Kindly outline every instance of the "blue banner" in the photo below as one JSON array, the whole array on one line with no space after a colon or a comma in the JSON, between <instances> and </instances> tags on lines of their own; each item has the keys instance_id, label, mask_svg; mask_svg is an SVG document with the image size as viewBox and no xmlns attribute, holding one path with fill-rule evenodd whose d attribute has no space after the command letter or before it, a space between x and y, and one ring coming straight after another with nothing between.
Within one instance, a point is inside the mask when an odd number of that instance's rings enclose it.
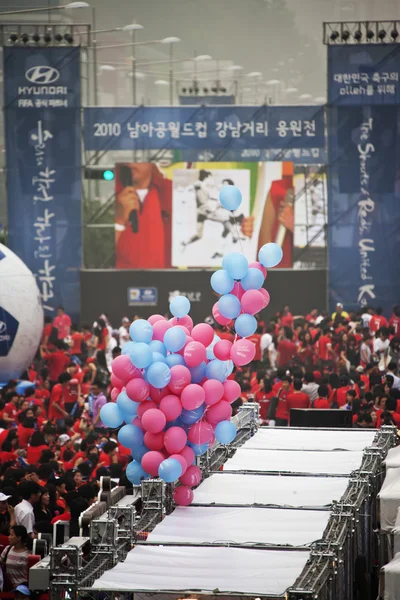
<instances>
[{"instance_id":1,"label":"blue banner","mask_svg":"<svg viewBox=\"0 0 400 600\"><path fill-rule=\"evenodd\" d=\"M326 164L327 160L327 154L325 148L292 148L286 149L272 148L265 150L255 149L233 150L230 149L214 152L207 150L200 151L192 150L188 150L180 151L180 158L186 162L236 162L285 161L292 162L299 165L305 165Z\"/></svg>"},{"instance_id":2,"label":"blue banner","mask_svg":"<svg viewBox=\"0 0 400 600\"><path fill-rule=\"evenodd\" d=\"M328 112L329 150L328 252L329 256L329 288L331 309L338 301L342 302L347 310L370 306L384 308L386 315L390 315L394 304L398 304L400 299L400 264L398 259L400 252L400 106L379 106L372 102L370 106L342 106L331 106ZM346 47L330 48L330 59L335 65L335 71L339 72ZM368 54L373 57L373 49L377 50L376 63L380 63L381 47L371 47ZM350 54L354 49L349 47Z\"/></svg>"},{"instance_id":3,"label":"blue banner","mask_svg":"<svg viewBox=\"0 0 400 600\"><path fill-rule=\"evenodd\" d=\"M74 319L79 316L79 270L81 266L81 190L80 51L77 47L38 48L4 47L4 100L6 149L9 246L27 265L35 275L47 314L54 317L57 306L62 305Z\"/></svg>"},{"instance_id":4,"label":"blue banner","mask_svg":"<svg viewBox=\"0 0 400 600\"><path fill-rule=\"evenodd\" d=\"M126 108L87 108L84 112L84 141L86 151L99 151L145 149L208 150L212 151L256 149L324 148L325 143L324 120L324 106L276 107L201 106L203 107L148 107Z\"/></svg>"},{"instance_id":5,"label":"blue banner","mask_svg":"<svg viewBox=\"0 0 400 600\"><path fill-rule=\"evenodd\" d=\"M179 98L179 104L183 106L204 105L212 105L210 106L219 105L235 105L235 96L232 95L228 96L216 96L211 95L207 96L195 96L191 95L189 96L185 96L181 95Z\"/></svg>"},{"instance_id":6,"label":"blue banner","mask_svg":"<svg viewBox=\"0 0 400 600\"><path fill-rule=\"evenodd\" d=\"M347 46L328 46L328 104L340 105L400 104L400 44L384 44L380 45L366 44Z\"/></svg>"}]
</instances>

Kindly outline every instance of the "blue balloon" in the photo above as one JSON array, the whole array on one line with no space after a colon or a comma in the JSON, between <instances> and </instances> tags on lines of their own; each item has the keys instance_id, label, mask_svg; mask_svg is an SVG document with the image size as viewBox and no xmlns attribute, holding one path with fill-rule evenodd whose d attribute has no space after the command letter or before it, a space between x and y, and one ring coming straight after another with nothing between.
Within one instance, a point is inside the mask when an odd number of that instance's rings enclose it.
<instances>
[{"instance_id":1,"label":"blue balloon","mask_svg":"<svg viewBox=\"0 0 400 600\"><path fill-rule=\"evenodd\" d=\"M156 362L151 364L146 373L147 377L147 381L154 387L160 389L165 387L169 382L171 378L170 368L162 362Z\"/></svg>"},{"instance_id":2,"label":"blue balloon","mask_svg":"<svg viewBox=\"0 0 400 600\"><path fill-rule=\"evenodd\" d=\"M277 244L271 242L263 245L259 251L258 256L259 261L264 267L269 268L277 266L281 261L283 257L283 252L281 247Z\"/></svg>"},{"instance_id":3,"label":"blue balloon","mask_svg":"<svg viewBox=\"0 0 400 600\"><path fill-rule=\"evenodd\" d=\"M185 365L184 357L179 354L169 354L166 358L167 365L171 368L176 365Z\"/></svg>"},{"instance_id":4,"label":"blue balloon","mask_svg":"<svg viewBox=\"0 0 400 600\"><path fill-rule=\"evenodd\" d=\"M143 444L144 438L144 434L142 430L138 427L131 424L127 424L120 429L118 433L118 439L120 443L124 446L128 448L140 448Z\"/></svg>"},{"instance_id":5,"label":"blue balloon","mask_svg":"<svg viewBox=\"0 0 400 600\"><path fill-rule=\"evenodd\" d=\"M227 271L229 276L236 280L240 280L246 276L248 269L248 262L246 258L243 254L231 252L224 256L222 263L223 268Z\"/></svg>"},{"instance_id":6,"label":"blue balloon","mask_svg":"<svg viewBox=\"0 0 400 600\"><path fill-rule=\"evenodd\" d=\"M193 444L189 442L188 443L188 444L193 450L196 456L200 456L206 453L209 447L209 445L208 443L204 444Z\"/></svg>"},{"instance_id":7,"label":"blue balloon","mask_svg":"<svg viewBox=\"0 0 400 600\"><path fill-rule=\"evenodd\" d=\"M185 425L190 426L199 421L203 415L206 407L204 403L201 406L193 410L188 410L184 409L180 416L180 421Z\"/></svg>"},{"instance_id":8,"label":"blue balloon","mask_svg":"<svg viewBox=\"0 0 400 600\"><path fill-rule=\"evenodd\" d=\"M164 481L168 483L172 483L179 479L182 474L182 467L179 461L172 458L168 458L161 462L158 471L159 477Z\"/></svg>"},{"instance_id":9,"label":"blue balloon","mask_svg":"<svg viewBox=\"0 0 400 600\"><path fill-rule=\"evenodd\" d=\"M191 374L191 383L199 383L204 379L206 370L206 364L207 363L203 362L199 365L197 366L192 368L188 368Z\"/></svg>"},{"instance_id":10,"label":"blue balloon","mask_svg":"<svg viewBox=\"0 0 400 600\"><path fill-rule=\"evenodd\" d=\"M190 309L190 301L184 296L177 296L172 299L169 306L170 311L174 317L181 318L185 316L189 313Z\"/></svg>"},{"instance_id":11,"label":"blue balloon","mask_svg":"<svg viewBox=\"0 0 400 600\"><path fill-rule=\"evenodd\" d=\"M121 411L121 409L120 408L120 412L123 418L123 421L127 424L132 424L133 420L137 417L137 414L133 414Z\"/></svg>"},{"instance_id":12,"label":"blue balloon","mask_svg":"<svg viewBox=\"0 0 400 600\"><path fill-rule=\"evenodd\" d=\"M264 278L263 274L259 269L255 268L249 268L246 276L242 279L241 283L244 290L256 289L257 290L261 288L264 282Z\"/></svg>"},{"instance_id":13,"label":"blue balloon","mask_svg":"<svg viewBox=\"0 0 400 600\"><path fill-rule=\"evenodd\" d=\"M227 421L222 421L216 425L215 430L215 437L217 441L221 444L229 444L235 439L236 435L236 429L234 424L230 421L226 420Z\"/></svg>"},{"instance_id":14,"label":"blue balloon","mask_svg":"<svg viewBox=\"0 0 400 600\"><path fill-rule=\"evenodd\" d=\"M136 415L139 404L129 398L124 390L119 393L117 400L117 405L120 410L122 414Z\"/></svg>"},{"instance_id":15,"label":"blue balloon","mask_svg":"<svg viewBox=\"0 0 400 600\"><path fill-rule=\"evenodd\" d=\"M214 336L213 340L206 350L206 355L208 360L212 360L216 358L213 350L216 343L220 341L221 339L218 335L214 334Z\"/></svg>"},{"instance_id":16,"label":"blue balloon","mask_svg":"<svg viewBox=\"0 0 400 600\"><path fill-rule=\"evenodd\" d=\"M32 388L36 388L36 384L29 381L23 380L18 383L16 389L17 394L22 395L24 394L27 389Z\"/></svg>"},{"instance_id":17,"label":"blue balloon","mask_svg":"<svg viewBox=\"0 0 400 600\"><path fill-rule=\"evenodd\" d=\"M167 364L167 360L165 356L162 354L158 352L153 352L152 355L152 362L163 362L161 363Z\"/></svg>"},{"instance_id":18,"label":"blue balloon","mask_svg":"<svg viewBox=\"0 0 400 600\"><path fill-rule=\"evenodd\" d=\"M152 340L149 344L149 346L152 351L153 352L157 352L165 356L167 355L167 351L164 345L161 341L157 340Z\"/></svg>"},{"instance_id":19,"label":"blue balloon","mask_svg":"<svg viewBox=\"0 0 400 600\"><path fill-rule=\"evenodd\" d=\"M130 326L129 331L131 337L133 341L137 342L141 342L148 343L151 341L153 333L153 328L151 324L147 321L143 319L139 319L132 322Z\"/></svg>"},{"instance_id":20,"label":"blue balloon","mask_svg":"<svg viewBox=\"0 0 400 600\"><path fill-rule=\"evenodd\" d=\"M152 360L152 352L149 346L145 343L139 342L141 343L136 343L134 347L130 353L129 352L130 359L133 365L138 368L146 368L151 364Z\"/></svg>"},{"instance_id":21,"label":"blue balloon","mask_svg":"<svg viewBox=\"0 0 400 600\"><path fill-rule=\"evenodd\" d=\"M233 278L229 275L227 271L222 269L213 273L210 281L212 289L217 293L222 295L227 294L231 292L234 286L234 282Z\"/></svg>"},{"instance_id":22,"label":"blue balloon","mask_svg":"<svg viewBox=\"0 0 400 600\"><path fill-rule=\"evenodd\" d=\"M134 485L140 485L142 480L150 477L143 469L140 463L134 460L129 463L126 469L126 475L129 481Z\"/></svg>"},{"instance_id":23,"label":"blue balloon","mask_svg":"<svg viewBox=\"0 0 400 600\"><path fill-rule=\"evenodd\" d=\"M132 449L132 456L136 461L141 462L141 461L143 457L149 450L145 445L135 448Z\"/></svg>"},{"instance_id":24,"label":"blue balloon","mask_svg":"<svg viewBox=\"0 0 400 600\"><path fill-rule=\"evenodd\" d=\"M232 360L227 360L229 361L224 361L224 362L226 366L226 375L227 377L232 373L234 368L234 364Z\"/></svg>"},{"instance_id":25,"label":"blue balloon","mask_svg":"<svg viewBox=\"0 0 400 600\"><path fill-rule=\"evenodd\" d=\"M235 324L235 330L238 335L243 338L249 337L254 334L257 328L257 321L253 315L247 314L242 314L236 319Z\"/></svg>"},{"instance_id":26,"label":"blue balloon","mask_svg":"<svg viewBox=\"0 0 400 600\"><path fill-rule=\"evenodd\" d=\"M238 298L232 294L226 294L221 297L218 302L218 308L220 313L225 317L230 319L234 319L240 314L241 310L241 306L240 302Z\"/></svg>"},{"instance_id":27,"label":"blue balloon","mask_svg":"<svg viewBox=\"0 0 400 600\"><path fill-rule=\"evenodd\" d=\"M100 411L100 418L105 426L113 429L118 428L123 422L123 417L117 405L113 402L109 402L103 406Z\"/></svg>"},{"instance_id":28,"label":"blue balloon","mask_svg":"<svg viewBox=\"0 0 400 600\"><path fill-rule=\"evenodd\" d=\"M242 196L241 192L239 188L233 185L224 185L221 189L219 196L220 204L226 209L230 211L236 210L240 205L242 201Z\"/></svg>"},{"instance_id":29,"label":"blue balloon","mask_svg":"<svg viewBox=\"0 0 400 600\"><path fill-rule=\"evenodd\" d=\"M122 345L121 354L126 355L130 355L130 354L135 346L136 346L136 342L130 341L129 341Z\"/></svg>"},{"instance_id":30,"label":"blue balloon","mask_svg":"<svg viewBox=\"0 0 400 600\"><path fill-rule=\"evenodd\" d=\"M207 364L206 369L206 375L207 379L216 379L222 383L226 380L226 367L224 362L217 359L214 359Z\"/></svg>"},{"instance_id":31,"label":"blue balloon","mask_svg":"<svg viewBox=\"0 0 400 600\"><path fill-rule=\"evenodd\" d=\"M183 329L177 326L174 326L166 331L164 337L164 344L167 349L172 352L176 352L180 350L185 346L186 342L186 335Z\"/></svg>"}]
</instances>

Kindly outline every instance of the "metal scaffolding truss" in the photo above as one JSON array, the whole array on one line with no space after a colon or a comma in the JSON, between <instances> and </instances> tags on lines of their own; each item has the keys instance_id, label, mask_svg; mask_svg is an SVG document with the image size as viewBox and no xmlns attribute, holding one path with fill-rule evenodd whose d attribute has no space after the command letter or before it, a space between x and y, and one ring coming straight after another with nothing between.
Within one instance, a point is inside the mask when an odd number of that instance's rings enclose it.
<instances>
[{"instance_id":1,"label":"metal scaffolding truss","mask_svg":"<svg viewBox=\"0 0 400 600\"><path fill-rule=\"evenodd\" d=\"M391 21L343 21L325 22L323 25L323 43L326 45L346 45L375 44L400 43L399 34L400 36L400 20L395 20Z\"/></svg>"}]
</instances>

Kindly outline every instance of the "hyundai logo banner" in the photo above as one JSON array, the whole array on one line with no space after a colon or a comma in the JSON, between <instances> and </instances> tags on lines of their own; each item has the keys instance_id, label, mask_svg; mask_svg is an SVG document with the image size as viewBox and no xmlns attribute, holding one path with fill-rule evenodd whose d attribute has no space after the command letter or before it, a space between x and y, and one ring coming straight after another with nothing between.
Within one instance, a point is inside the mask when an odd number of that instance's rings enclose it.
<instances>
[{"instance_id":1,"label":"hyundai logo banner","mask_svg":"<svg viewBox=\"0 0 400 600\"><path fill-rule=\"evenodd\" d=\"M4 95L9 243L10 248L25 262L35 275L47 314L54 315L58 305L65 305L76 319L79 314L79 270L81 266L81 197L80 52L79 48L38 48L4 47Z\"/></svg>"}]
</instances>

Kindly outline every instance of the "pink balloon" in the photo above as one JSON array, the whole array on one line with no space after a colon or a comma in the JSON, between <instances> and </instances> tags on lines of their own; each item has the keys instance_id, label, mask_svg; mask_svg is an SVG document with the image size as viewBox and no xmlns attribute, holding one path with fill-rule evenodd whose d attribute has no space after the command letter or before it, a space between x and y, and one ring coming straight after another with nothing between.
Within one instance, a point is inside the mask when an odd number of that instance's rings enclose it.
<instances>
[{"instance_id":1,"label":"pink balloon","mask_svg":"<svg viewBox=\"0 0 400 600\"><path fill-rule=\"evenodd\" d=\"M137 402L141 402L145 401L148 397L150 392L150 387L148 383L144 379L134 378L127 383L126 388L126 393L130 399Z\"/></svg>"},{"instance_id":2,"label":"pink balloon","mask_svg":"<svg viewBox=\"0 0 400 600\"><path fill-rule=\"evenodd\" d=\"M206 396L204 389L200 385L196 384L188 384L183 390L181 396L181 402L184 409L189 410L193 410L201 406L204 402Z\"/></svg>"},{"instance_id":3,"label":"pink balloon","mask_svg":"<svg viewBox=\"0 0 400 600\"><path fill-rule=\"evenodd\" d=\"M112 371L115 376L124 384L134 377L137 377L137 373L141 372L134 366L130 360L129 356L125 355L120 355L113 360L112 365Z\"/></svg>"},{"instance_id":4,"label":"pink balloon","mask_svg":"<svg viewBox=\"0 0 400 600\"><path fill-rule=\"evenodd\" d=\"M191 374L188 368L182 365L176 365L170 368L171 379L168 385L169 388L173 394L181 394L182 390L190 383L191 379Z\"/></svg>"},{"instance_id":5,"label":"pink balloon","mask_svg":"<svg viewBox=\"0 0 400 600\"><path fill-rule=\"evenodd\" d=\"M213 351L216 358L223 361L228 360L230 360L230 354L232 346L232 342L228 340L222 340L218 342L217 342L213 348Z\"/></svg>"},{"instance_id":6,"label":"pink balloon","mask_svg":"<svg viewBox=\"0 0 400 600\"><path fill-rule=\"evenodd\" d=\"M241 284L241 283L236 281L234 284L233 291L232 289L231 294L235 295L240 301L245 291L243 288Z\"/></svg>"},{"instance_id":7,"label":"pink balloon","mask_svg":"<svg viewBox=\"0 0 400 600\"><path fill-rule=\"evenodd\" d=\"M224 398L227 402L232 403L240 397L241 393L241 388L238 382L234 380L228 380L223 383L224 393Z\"/></svg>"},{"instance_id":8,"label":"pink balloon","mask_svg":"<svg viewBox=\"0 0 400 600\"><path fill-rule=\"evenodd\" d=\"M166 321L165 317L161 315L157 314L151 316L147 319L150 324L153 325L157 322L160 321Z\"/></svg>"},{"instance_id":9,"label":"pink balloon","mask_svg":"<svg viewBox=\"0 0 400 600\"><path fill-rule=\"evenodd\" d=\"M143 457L141 463L142 467L146 472L154 477L158 477L158 469L161 463L164 459L164 455L160 452L156 451L148 451Z\"/></svg>"},{"instance_id":10,"label":"pink balloon","mask_svg":"<svg viewBox=\"0 0 400 600\"><path fill-rule=\"evenodd\" d=\"M176 460L181 464L182 470L182 475L185 473L188 467L188 465L184 457L180 454L171 454L170 457Z\"/></svg>"},{"instance_id":11,"label":"pink balloon","mask_svg":"<svg viewBox=\"0 0 400 600\"><path fill-rule=\"evenodd\" d=\"M185 316L180 318L173 317L170 322L171 322L173 326L181 325L185 327L189 330L189 332L192 330L193 326L193 322L192 318L188 315Z\"/></svg>"},{"instance_id":12,"label":"pink balloon","mask_svg":"<svg viewBox=\"0 0 400 600\"><path fill-rule=\"evenodd\" d=\"M233 322L232 321L232 320L225 317L219 312L218 303L217 301L213 306L212 310L212 314L215 321L219 324L223 326L226 326Z\"/></svg>"},{"instance_id":13,"label":"pink balloon","mask_svg":"<svg viewBox=\"0 0 400 600\"><path fill-rule=\"evenodd\" d=\"M214 329L208 324L204 323L200 323L193 328L191 334L194 340L203 344L206 348L211 344L214 338Z\"/></svg>"},{"instance_id":14,"label":"pink balloon","mask_svg":"<svg viewBox=\"0 0 400 600\"><path fill-rule=\"evenodd\" d=\"M185 446L181 451L179 454L184 457L188 466L193 464L195 460L195 455L193 450L189 446Z\"/></svg>"},{"instance_id":15,"label":"pink balloon","mask_svg":"<svg viewBox=\"0 0 400 600\"><path fill-rule=\"evenodd\" d=\"M184 351L184 358L186 363L188 367L192 368L198 366L201 362L206 361L206 350L205 346L201 343L196 341L193 341L186 345Z\"/></svg>"},{"instance_id":16,"label":"pink balloon","mask_svg":"<svg viewBox=\"0 0 400 600\"><path fill-rule=\"evenodd\" d=\"M249 268L255 268L259 269L262 273L265 279L267 275L267 269L259 262L253 262L249 264Z\"/></svg>"},{"instance_id":17,"label":"pink balloon","mask_svg":"<svg viewBox=\"0 0 400 600\"><path fill-rule=\"evenodd\" d=\"M244 313L254 315L260 311L264 308L264 297L261 291L252 289L245 292L242 297L241 302L241 307Z\"/></svg>"},{"instance_id":18,"label":"pink balloon","mask_svg":"<svg viewBox=\"0 0 400 600\"><path fill-rule=\"evenodd\" d=\"M164 446L164 432L163 431L156 433L146 432L144 436L144 443L146 447L150 450L156 451L161 450Z\"/></svg>"},{"instance_id":19,"label":"pink balloon","mask_svg":"<svg viewBox=\"0 0 400 600\"><path fill-rule=\"evenodd\" d=\"M211 379L204 382L202 386L205 393L205 403L210 406L217 403L222 399L224 392L224 388L222 383L215 379Z\"/></svg>"},{"instance_id":20,"label":"pink balloon","mask_svg":"<svg viewBox=\"0 0 400 600\"><path fill-rule=\"evenodd\" d=\"M143 426L139 417L135 417L137 418L133 419L131 424L135 425L136 426L144 432L144 430Z\"/></svg>"},{"instance_id":21,"label":"pink balloon","mask_svg":"<svg viewBox=\"0 0 400 600\"><path fill-rule=\"evenodd\" d=\"M232 407L230 403L224 400L222 400L213 406L212 406L206 411L205 416L207 420L211 425L215 425L224 420L229 420L232 415Z\"/></svg>"},{"instance_id":22,"label":"pink balloon","mask_svg":"<svg viewBox=\"0 0 400 600\"><path fill-rule=\"evenodd\" d=\"M243 366L249 364L254 358L256 351L255 344L247 339L240 339L235 342L232 347L231 352L231 358L236 366Z\"/></svg>"},{"instance_id":23,"label":"pink balloon","mask_svg":"<svg viewBox=\"0 0 400 600\"><path fill-rule=\"evenodd\" d=\"M165 414L167 421L173 421L181 415L182 411L182 406L179 397L171 394L164 397L161 401L159 407L161 411Z\"/></svg>"},{"instance_id":24,"label":"pink balloon","mask_svg":"<svg viewBox=\"0 0 400 600\"><path fill-rule=\"evenodd\" d=\"M111 374L110 383L111 381L111 386L119 389L121 391L124 386L123 382L117 377L113 374Z\"/></svg>"},{"instance_id":25,"label":"pink balloon","mask_svg":"<svg viewBox=\"0 0 400 600\"><path fill-rule=\"evenodd\" d=\"M173 498L176 505L181 506L188 506L193 502L194 494L190 487L184 486L178 486L174 491Z\"/></svg>"},{"instance_id":26,"label":"pink balloon","mask_svg":"<svg viewBox=\"0 0 400 600\"><path fill-rule=\"evenodd\" d=\"M146 431L153 433L157 433L161 432L164 428L166 424L166 418L164 414L161 410L152 408L152 409L146 411L142 418L142 424Z\"/></svg>"},{"instance_id":27,"label":"pink balloon","mask_svg":"<svg viewBox=\"0 0 400 600\"><path fill-rule=\"evenodd\" d=\"M205 444L210 442L214 435L213 428L211 424L204 421L201 421L192 425L189 431L188 436L189 441L194 444ZM228 404L229 408L231 406Z\"/></svg>"},{"instance_id":28,"label":"pink balloon","mask_svg":"<svg viewBox=\"0 0 400 600\"><path fill-rule=\"evenodd\" d=\"M170 454L174 454L178 453L182 451L186 445L187 441L187 435L184 429L177 426L169 428L165 433L164 438L164 444L166 449Z\"/></svg>"},{"instance_id":29,"label":"pink balloon","mask_svg":"<svg viewBox=\"0 0 400 600\"><path fill-rule=\"evenodd\" d=\"M190 465L187 469L186 473L179 478L179 481L183 484L189 486L195 486L199 484L202 478L202 474L200 468L194 465ZM181 488L176 488L179 489Z\"/></svg>"},{"instance_id":30,"label":"pink balloon","mask_svg":"<svg viewBox=\"0 0 400 600\"><path fill-rule=\"evenodd\" d=\"M165 320L160 320L153 324L153 335L152 339L155 340L163 341L164 336L167 330L171 328L172 327L171 323Z\"/></svg>"},{"instance_id":31,"label":"pink balloon","mask_svg":"<svg viewBox=\"0 0 400 600\"><path fill-rule=\"evenodd\" d=\"M169 394L169 389L167 385L166 387L159 389L154 387L150 385L150 395L151 399L157 403L160 403L161 399L165 397L165 396Z\"/></svg>"},{"instance_id":32,"label":"pink balloon","mask_svg":"<svg viewBox=\"0 0 400 600\"><path fill-rule=\"evenodd\" d=\"M151 409L157 409L158 407L156 403L152 401L146 401L141 403L137 410L138 417L141 419L145 413L146 412Z\"/></svg>"},{"instance_id":33,"label":"pink balloon","mask_svg":"<svg viewBox=\"0 0 400 600\"><path fill-rule=\"evenodd\" d=\"M116 387L114 387L111 391L111 400L114 402L116 402L116 400L121 391L121 389L119 389Z\"/></svg>"},{"instance_id":34,"label":"pink balloon","mask_svg":"<svg viewBox=\"0 0 400 600\"><path fill-rule=\"evenodd\" d=\"M261 289L259 290L263 296L264 300L264 303L263 308L265 308L270 302L270 296L267 290L263 288L259 288Z\"/></svg>"}]
</instances>

